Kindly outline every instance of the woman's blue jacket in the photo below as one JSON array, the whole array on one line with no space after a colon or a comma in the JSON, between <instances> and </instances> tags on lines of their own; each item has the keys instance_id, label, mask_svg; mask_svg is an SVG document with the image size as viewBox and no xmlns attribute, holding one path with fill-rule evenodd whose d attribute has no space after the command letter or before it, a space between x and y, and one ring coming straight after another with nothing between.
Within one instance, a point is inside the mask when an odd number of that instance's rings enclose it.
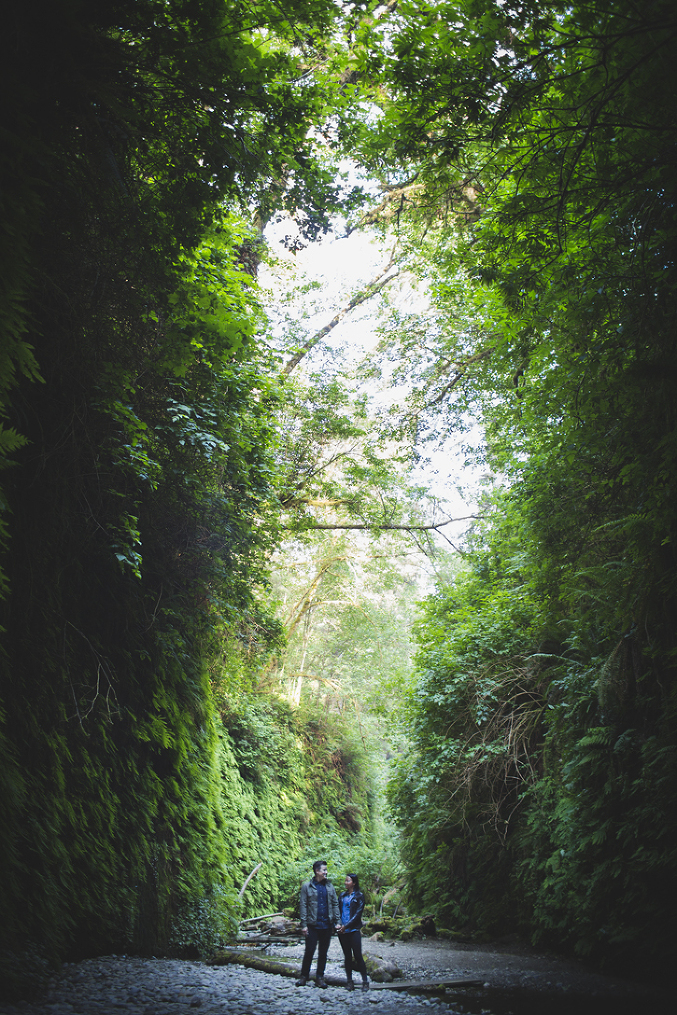
<instances>
[{"instance_id":1,"label":"woman's blue jacket","mask_svg":"<svg viewBox=\"0 0 677 1015\"><path fill-rule=\"evenodd\" d=\"M365 905L365 897L362 891L356 890L351 901L349 910L350 914L350 919L348 923L344 925L344 932L350 932L355 930L359 930L362 926L361 916ZM342 900L351 893L343 892L339 897L339 908L342 913Z\"/></svg>"}]
</instances>

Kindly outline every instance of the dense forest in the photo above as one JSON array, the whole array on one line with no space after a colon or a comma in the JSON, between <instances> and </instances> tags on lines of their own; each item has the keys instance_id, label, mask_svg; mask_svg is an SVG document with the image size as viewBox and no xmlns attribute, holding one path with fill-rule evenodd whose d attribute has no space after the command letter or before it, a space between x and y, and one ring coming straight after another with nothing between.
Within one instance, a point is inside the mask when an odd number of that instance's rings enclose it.
<instances>
[{"instance_id":1,"label":"dense forest","mask_svg":"<svg viewBox=\"0 0 677 1015\"><path fill-rule=\"evenodd\" d=\"M55 0L12 9L0 38L2 89L0 375L2 685L0 691L0 971L9 997L65 959L111 951L204 956L248 914L290 904L316 850L364 870L370 905L391 897L450 932L481 938L508 932L610 966L659 973L672 955L677 927L677 560L677 124L677 17L669 0L362 2L323 0ZM298 309L315 289L292 278L288 294L262 285L262 269L276 272L271 226L287 231L288 259L330 234L363 235L385 252L382 268L340 300L319 328ZM443 462L450 437L460 444L474 487L465 534L444 539L449 516L425 475ZM378 339L349 365L331 345L338 322L369 305Z\"/></svg>"}]
</instances>

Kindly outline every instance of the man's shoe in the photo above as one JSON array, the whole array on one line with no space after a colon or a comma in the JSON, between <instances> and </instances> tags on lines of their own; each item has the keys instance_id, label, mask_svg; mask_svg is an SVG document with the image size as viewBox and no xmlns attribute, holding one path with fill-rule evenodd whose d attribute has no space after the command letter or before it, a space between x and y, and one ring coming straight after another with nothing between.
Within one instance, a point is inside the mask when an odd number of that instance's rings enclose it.
<instances>
[{"instance_id":1,"label":"man's shoe","mask_svg":"<svg viewBox=\"0 0 677 1015\"><path fill-rule=\"evenodd\" d=\"M368 980L364 980L362 983L361 988L364 992L369 990L369 984Z\"/></svg>"},{"instance_id":2,"label":"man's shoe","mask_svg":"<svg viewBox=\"0 0 677 1015\"><path fill-rule=\"evenodd\" d=\"M353 981L352 980L348 980L346 986L347 991L351 991L355 990L355 985Z\"/></svg>"},{"instance_id":3,"label":"man's shoe","mask_svg":"<svg viewBox=\"0 0 677 1015\"><path fill-rule=\"evenodd\" d=\"M325 980L322 976L316 976L316 987L326 989L328 985Z\"/></svg>"},{"instance_id":4,"label":"man's shoe","mask_svg":"<svg viewBox=\"0 0 677 1015\"><path fill-rule=\"evenodd\" d=\"M295 986L300 987L300 986L304 986L306 985L308 981L307 977L306 977L302 975L295 982Z\"/></svg>"}]
</instances>

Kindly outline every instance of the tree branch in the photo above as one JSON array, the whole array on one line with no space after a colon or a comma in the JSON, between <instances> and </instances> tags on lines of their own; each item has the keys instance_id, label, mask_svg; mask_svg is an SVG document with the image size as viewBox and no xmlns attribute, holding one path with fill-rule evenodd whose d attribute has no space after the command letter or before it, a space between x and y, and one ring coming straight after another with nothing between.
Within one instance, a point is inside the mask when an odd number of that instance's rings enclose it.
<instances>
[{"instance_id":1,"label":"tree branch","mask_svg":"<svg viewBox=\"0 0 677 1015\"><path fill-rule=\"evenodd\" d=\"M432 399L425 403L423 408L427 409L439 404L456 385L461 380L465 377L468 369L472 364L487 358L495 351L495 347L491 346L469 357L461 363L453 364L457 366L457 372L438 394ZM438 378L444 373L448 372L452 364L448 365L450 366L438 372Z\"/></svg>"},{"instance_id":2,"label":"tree branch","mask_svg":"<svg viewBox=\"0 0 677 1015\"><path fill-rule=\"evenodd\" d=\"M485 516L475 514L451 519L438 523L425 525L382 523L329 524L321 523L311 525L301 531L332 530L355 530L370 531L376 529L414 532L425 531L437 531L444 526L456 522L474 519L480 519ZM293 526L280 526L287 531L293 530Z\"/></svg>"},{"instance_id":3,"label":"tree branch","mask_svg":"<svg viewBox=\"0 0 677 1015\"><path fill-rule=\"evenodd\" d=\"M399 275L399 269L392 275L385 277L395 264L394 250L388 263L366 287L354 296L332 319L328 324L314 334L288 361L283 368L281 373L283 378L288 376L308 353L345 318L348 313L377 294Z\"/></svg>"}]
</instances>

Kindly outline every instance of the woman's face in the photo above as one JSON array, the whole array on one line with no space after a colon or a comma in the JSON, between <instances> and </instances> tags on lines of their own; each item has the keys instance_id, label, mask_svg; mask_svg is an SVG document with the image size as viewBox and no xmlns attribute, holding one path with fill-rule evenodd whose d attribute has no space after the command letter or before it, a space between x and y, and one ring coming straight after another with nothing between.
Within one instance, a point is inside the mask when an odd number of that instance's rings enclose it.
<instances>
[{"instance_id":1,"label":"woman's face","mask_svg":"<svg viewBox=\"0 0 677 1015\"><path fill-rule=\"evenodd\" d=\"M346 874L345 881L345 888L347 892L352 892L354 889L354 883L350 877Z\"/></svg>"}]
</instances>

